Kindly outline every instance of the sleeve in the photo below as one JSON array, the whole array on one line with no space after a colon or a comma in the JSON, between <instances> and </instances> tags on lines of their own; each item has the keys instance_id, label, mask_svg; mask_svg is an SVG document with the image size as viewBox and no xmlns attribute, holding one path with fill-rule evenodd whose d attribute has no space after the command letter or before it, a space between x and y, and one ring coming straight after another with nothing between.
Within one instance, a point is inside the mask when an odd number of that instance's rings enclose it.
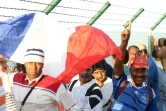
<instances>
[{"instance_id":1,"label":"sleeve","mask_svg":"<svg viewBox=\"0 0 166 111\"><path fill-rule=\"evenodd\" d=\"M148 81L148 85L151 86L155 81L155 79L158 80L158 74L156 73L158 73L156 64L151 56L149 56L148 60L149 68L147 77ZM157 80L157 82L158 82L158 81Z\"/></svg>"},{"instance_id":2,"label":"sleeve","mask_svg":"<svg viewBox=\"0 0 166 111\"><path fill-rule=\"evenodd\" d=\"M159 110L157 104L156 97L154 97L149 104L146 111L158 111Z\"/></svg>"},{"instance_id":3,"label":"sleeve","mask_svg":"<svg viewBox=\"0 0 166 111\"><path fill-rule=\"evenodd\" d=\"M90 96L89 97L89 102L91 109L91 111L102 111L103 104L102 103L103 96L101 91L99 87L95 87L92 91Z\"/></svg>"},{"instance_id":4,"label":"sleeve","mask_svg":"<svg viewBox=\"0 0 166 111\"><path fill-rule=\"evenodd\" d=\"M102 102L100 100L100 104L99 102L95 107L90 110L92 111L102 111L103 105L102 107ZM88 110L83 110L86 111L90 111Z\"/></svg>"},{"instance_id":5,"label":"sleeve","mask_svg":"<svg viewBox=\"0 0 166 111\"><path fill-rule=\"evenodd\" d=\"M103 105L103 106L108 102L111 97L113 91L113 87L112 82L110 82L103 85L105 86L101 88L103 97L103 101L102 99L103 103L102 101Z\"/></svg>"},{"instance_id":6,"label":"sleeve","mask_svg":"<svg viewBox=\"0 0 166 111\"><path fill-rule=\"evenodd\" d=\"M163 96L162 99L166 100L166 76L165 72L161 69L157 70L159 71L159 88Z\"/></svg>"},{"instance_id":7,"label":"sleeve","mask_svg":"<svg viewBox=\"0 0 166 111\"><path fill-rule=\"evenodd\" d=\"M157 103L160 99L160 95L159 84L159 77L158 70L157 66L155 62L151 56L149 56L148 61L149 66L147 78L148 82L147 81L148 85L149 86L153 89L154 89L156 96Z\"/></svg>"},{"instance_id":8,"label":"sleeve","mask_svg":"<svg viewBox=\"0 0 166 111\"><path fill-rule=\"evenodd\" d=\"M16 73L10 73L8 74L4 73L2 77L5 91L11 94L13 94L13 92L12 87L13 89L13 83L14 77Z\"/></svg>"},{"instance_id":9,"label":"sleeve","mask_svg":"<svg viewBox=\"0 0 166 111\"><path fill-rule=\"evenodd\" d=\"M154 90L152 88L149 87L151 89L152 92L152 96L151 97L149 97L149 100L150 100L149 104L148 105L147 109L145 111L157 111L159 110L157 104L156 96ZM150 93L149 93L150 94ZM150 96L150 95L149 96ZM151 100L150 100L151 99Z\"/></svg>"},{"instance_id":10,"label":"sleeve","mask_svg":"<svg viewBox=\"0 0 166 111\"><path fill-rule=\"evenodd\" d=\"M113 95L112 93L113 97L115 97L117 90L123 81L127 80L127 77L125 73L123 71L123 74L118 78L117 79L113 76L112 76L113 90Z\"/></svg>"},{"instance_id":11,"label":"sleeve","mask_svg":"<svg viewBox=\"0 0 166 111\"><path fill-rule=\"evenodd\" d=\"M73 109L77 109L77 105L76 104L72 98L71 93L70 95L70 91L69 93L66 88L65 88L63 84L61 84L58 89L56 96L56 100L60 103L63 108L68 111L74 111L72 110L74 106L75 108Z\"/></svg>"}]
</instances>

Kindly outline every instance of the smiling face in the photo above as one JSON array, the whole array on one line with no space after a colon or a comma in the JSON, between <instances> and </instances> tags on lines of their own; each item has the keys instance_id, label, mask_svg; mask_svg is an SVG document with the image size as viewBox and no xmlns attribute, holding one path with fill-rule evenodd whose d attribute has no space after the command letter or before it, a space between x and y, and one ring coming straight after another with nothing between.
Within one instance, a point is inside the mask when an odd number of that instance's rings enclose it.
<instances>
[{"instance_id":1,"label":"smiling face","mask_svg":"<svg viewBox=\"0 0 166 111\"><path fill-rule=\"evenodd\" d=\"M135 86L137 87L141 87L143 83L146 79L147 75L147 68L139 68L131 67L130 71L131 75L131 77Z\"/></svg>"},{"instance_id":2,"label":"smiling face","mask_svg":"<svg viewBox=\"0 0 166 111\"><path fill-rule=\"evenodd\" d=\"M43 63L35 62L26 62L25 65L26 70L28 78L31 80L35 79L41 75L43 66Z\"/></svg>"}]
</instances>

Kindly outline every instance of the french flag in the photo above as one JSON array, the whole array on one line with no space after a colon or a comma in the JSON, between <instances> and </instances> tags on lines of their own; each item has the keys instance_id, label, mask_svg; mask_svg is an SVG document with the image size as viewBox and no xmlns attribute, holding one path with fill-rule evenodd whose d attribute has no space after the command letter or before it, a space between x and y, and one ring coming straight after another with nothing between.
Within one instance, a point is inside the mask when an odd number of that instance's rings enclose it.
<instances>
[{"instance_id":1,"label":"french flag","mask_svg":"<svg viewBox=\"0 0 166 111\"><path fill-rule=\"evenodd\" d=\"M79 26L74 29L76 29L74 33L71 32L66 28L59 23L53 18L48 15L36 13L28 13L23 15L12 18L6 21L0 22L0 54L4 55L9 59L18 63L24 63L24 56L27 49L32 48L37 48L42 49L45 53L45 59L44 63L43 74L46 74L56 78L63 82L69 83L72 78L76 75L90 67L94 64L103 59L114 54L116 54L121 60L122 56L122 53L110 37L101 30L91 26L87 25Z\"/></svg>"}]
</instances>

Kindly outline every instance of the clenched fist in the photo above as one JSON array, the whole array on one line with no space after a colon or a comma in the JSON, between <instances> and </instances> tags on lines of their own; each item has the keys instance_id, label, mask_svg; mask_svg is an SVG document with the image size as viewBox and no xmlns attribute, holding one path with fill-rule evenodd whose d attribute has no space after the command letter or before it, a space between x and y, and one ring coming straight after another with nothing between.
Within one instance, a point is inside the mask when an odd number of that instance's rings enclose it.
<instances>
[{"instance_id":1,"label":"clenched fist","mask_svg":"<svg viewBox=\"0 0 166 111\"><path fill-rule=\"evenodd\" d=\"M121 33L121 37L122 41L124 41L129 40L130 36L131 26L131 22L129 22L129 24L128 29L124 29Z\"/></svg>"}]
</instances>

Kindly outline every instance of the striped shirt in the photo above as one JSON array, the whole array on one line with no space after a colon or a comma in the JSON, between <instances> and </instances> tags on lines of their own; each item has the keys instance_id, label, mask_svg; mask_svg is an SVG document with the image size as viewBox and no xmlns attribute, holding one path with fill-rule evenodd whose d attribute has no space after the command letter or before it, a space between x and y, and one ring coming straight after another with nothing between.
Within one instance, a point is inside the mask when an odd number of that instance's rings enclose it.
<instances>
[{"instance_id":1,"label":"striped shirt","mask_svg":"<svg viewBox=\"0 0 166 111\"><path fill-rule=\"evenodd\" d=\"M85 84L81 85L80 86L80 82L79 80L76 82L75 83L73 86L72 90L71 91L72 96L78 106L79 109L75 109L75 110L82 111L102 111L102 99L103 99L100 87L97 85L95 80L94 79L89 82ZM72 81L69 87L69 90L71 89L70 87L72 87L72 83L73 83ZM94 86L93 88L91 87Z\"/></svg>"},{"instance_id":2,"label":"striped shirt","mask_svg":"<svg viewBox=\"0 0 166 111\"><path fill-rule=\"evenodd\" d=\"M11 90L12 85L10 83L9 78L12 74L12 76L15 74L11 73L3 73L1 72L2 81L4 86L5 93L6 97L6 111L17 111L15 100L14 96L12 92L12 88Z\"/></svg>"},{"instance_id":3,"label":"striped shirt","mask_svg":"<svg viewBox=\"0 0 166 111\"><path fill-rule=\"evenodd\" d=\"M61 82L54 78L47 75L44 75L44 77L35 87L31 93L28 97L26 101L24 106L22 108L23 111L55 111L56 107L57 107L56 105L57 103L61 104L64 108L65 109L69 111L72 111L71 108L76 106L75 102L74 102L64 86ZM21 107L21 104L25 97L29 91L38 81L42 76L41 74L37 79L31 81L27 78L26 74L20 73L18 73L14 75L13 82L13 92L16 102L17 107L18 111Z\"/></svg>"},{"instance_id":4,"label":"striped shirt","mask_svg":"<svg viewBox=\"0 0 166 111\"><path fill-rule=\"evenodd\" d=\"M5 94L4 89L2 83L2 79L0 77L0 111L6 111L5 97Z\"/></svg>"}]
</instances>

